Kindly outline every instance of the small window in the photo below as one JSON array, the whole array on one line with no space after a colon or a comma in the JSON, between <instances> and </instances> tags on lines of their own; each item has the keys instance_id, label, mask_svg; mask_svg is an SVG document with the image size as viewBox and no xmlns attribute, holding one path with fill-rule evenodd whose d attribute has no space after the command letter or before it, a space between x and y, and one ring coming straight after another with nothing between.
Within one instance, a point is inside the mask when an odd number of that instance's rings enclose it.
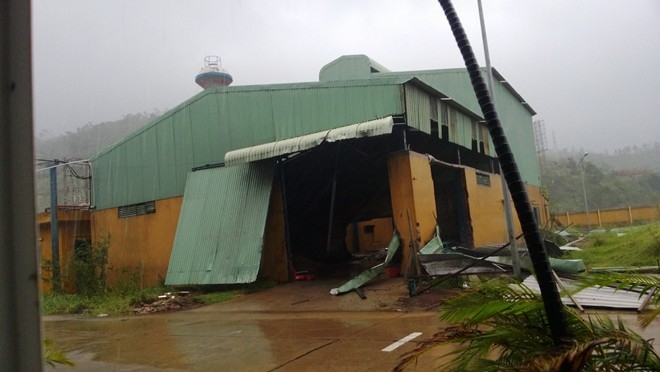
<instances>
[{"instance_id":1,"label":"small window","mask_svg":"<svg viewBox=\"0 0 660 372\"><path fill-rule=\"evenodd\" d=\"M476 180L478 185L488 186L491 187L490 176L487 174L477 172L476 175Z\"/></svg>"},{"instance_id":2,"label":"small window","mask_svg":"<svg viewBox=\"0 0 660 372\"><path fill-rule=\"evenodd\" d=\"M533 211L537 226L541 224L540 217L540 212L538 207L533 207Z\"/></svg>"},{"instance_id":3,"label":"small window","mask_svg":"<svg viewBox=\"0 0 660 372\"><path fill-rule=\"evenodd\" d=\"M155 201L151 201L147 202L123 206L118 207L118 218L125 218L155 213L156 211Z\"/></svg>"},{"instance_id":4,"label":"small window","mask_svg":"<svg viewBox=\"0 0 660 372\"><path fill-rule=\"evenodd\" d=\"M442 130L441 137L441 138L445 140L449 140L449 129L448 125L444 125L444 123L441 127L441 132Z\"/></svg>"},{"instance_id":5,"label":"small window","mask_svg":"<svg viewBox=\"0 0 660 372\"><path fill-rule=\"evenodd\" d=\"M448 107L446 103L441 103L441 121L442 125L449 125L449 112Z\"/></svg>"},{"instance_id":6,"label":"small window","mask_svg":"<svg viewBox=\"0 0 660 372\"><path fill-rule=\"evenodd\" d=\"M431 131L431 133L430 133L433 137L438 138L439 136L439 132L438 123L437 121L432 119L430 123Z\"/></svg>"}]
</instances>

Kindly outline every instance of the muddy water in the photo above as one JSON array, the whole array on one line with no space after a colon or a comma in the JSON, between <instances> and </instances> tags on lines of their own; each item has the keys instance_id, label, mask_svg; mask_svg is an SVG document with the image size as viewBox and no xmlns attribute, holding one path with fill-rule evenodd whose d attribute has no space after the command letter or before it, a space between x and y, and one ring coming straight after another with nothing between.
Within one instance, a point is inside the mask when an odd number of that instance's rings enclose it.
<instances>
[{"instance_id":1,"label":"muddy water","mask_svg":"<svg viewBox=\"0 0 660 372\"><path fill-rule=\"evenodd\" d=\"M278 314L270 313L197 313L189 312L142 317L90 319L48 319L45 323L46 337L52 340L76 362L78 370L149 371L153 370L256 371L283 370L390 370L396 363L398 356L434 333L440 325L436 313L408 314L394 312L322 313ZM385 353L382 349L412 332L422 332L423 337L408 343L393 352Z\"/></svg>"},{"instance_id":2,"label":"muddy water","mask_svg":"<svg viewBox=\"0 0 660 372\"><path fill-rule=\"evenodd\" d=\"M365 288L366 301L353 294L332 297L327 293L337 283L292 283L223 303L177 313L110 318L50 317L44 319L45 335L75 361L77 371L328 371L391 370L402 354L413 349L419 343L428 339L443 326L435 311L405 312L400 306L402 296L406 297L405 288L396 281L373 284ZM660 339L660 318L644 330L639 327L636 312L605 312L610 317L621 316L624 322L647 338ZM415 371L431 370L438 364L437 357L448 350L437 349L423 357L416 366ZM389 353L381 349L414 332L422 332L420 336Z\"/></svg>"}]
</instances>

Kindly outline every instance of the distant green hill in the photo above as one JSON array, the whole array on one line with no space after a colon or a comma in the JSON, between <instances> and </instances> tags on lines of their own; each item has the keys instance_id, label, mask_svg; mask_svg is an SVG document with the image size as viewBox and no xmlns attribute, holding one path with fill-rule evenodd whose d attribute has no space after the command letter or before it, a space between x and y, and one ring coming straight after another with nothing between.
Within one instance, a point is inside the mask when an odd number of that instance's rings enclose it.
<instances>
[{"instance_id":1,"label":"distant green hill","mask_svg":"<svg viewBox=\"0 0 660 372\"><path fill-rule=\"evenodd\" d=\"M148 114L146 113L131 114L125 115L119 120L94 124L88 124L79 128L74 132L67 132L61 135L53 137L49 137L44 135L38 136L35 140L35 153L37 159L86 159L103 150L110 145L141 127L162 114L158 112Z\"/></svg>"},{"instance_id":2,"label":"distant green hill","mask_svg":"<svg viewBox=\"0 0 660 372\"><path fill-rule=\"evenodd\" d=\"M586 157L583 165L584 171L584 181L587 197L587 202L590 210L620 208L630 206L639 206L660 204L660 142L653 145L645 145L641 147L627 148L615 150L613 154L591 153ZM542 184L548 193L552 211L557 213L584 211L585 207L581 171L579 162L584 153L564 151L560 153L548 153L542 163Z\"/></svg>"},{"instance_id":3,"label":"distant green hill","mask_svg":"<svg viewBox=\"0 0 660 372\"><path fill-rule=\"evenodd\" d=\"M50 206L50 179L49 170L42 169L52 165L49 160L71 161L87 159L99 152L160 116L159 111L150 114L144 113L125 115L121 120L86 125L74 131L53 137L48 137L44 132L35 139L35 154L37 171L35 176L36 202L37 211L41 212ZM75 206L90 204L89 180L84 178L89 177L89 168L84 164L73 163L69 165L57 167L58 189L58 206Z\"/></svg>"}]
</instances>

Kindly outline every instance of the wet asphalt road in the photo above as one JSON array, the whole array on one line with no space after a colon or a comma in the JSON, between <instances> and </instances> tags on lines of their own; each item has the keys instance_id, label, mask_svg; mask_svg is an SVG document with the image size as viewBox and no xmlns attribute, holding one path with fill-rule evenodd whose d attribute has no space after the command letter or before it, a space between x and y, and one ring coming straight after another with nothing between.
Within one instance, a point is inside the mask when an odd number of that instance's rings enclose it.
<instances>
[{"instance_id":1,"label":"wet asphalt road","mask_svg":"<svg viewBox=\"0 0 660 372\"><path fill-rule=\"evenodd\" d=\"M426 310L439 299L427 294L412 299L419 300L411 308L406 288L401 278L376 281L363 289L367 299L361 299L354 293L331 297L328 291L339 283L328 281L294 282L217 304L175 313L111 318L49 317L44 318L45 337L50 339L76 363L75 371L390 371L397 363L401 355L429 338L443 326L434 310ZM636 312L609 312L610 317L621 316L625 323L648 338L660 339L660 318L644 330L639 329ZM406 371L430 371L439 365L438 358L447 350L436 349L420 358L417 364ZM413 333L421 334L391 351L382 350ZM57 371L70 369L61 365Z\"/></svg>"},{"instance_id":2,"label":"wet asphalt road","mask_svg":"<svg viewBox=\"0 0 660 372\"><path fill-rule=\"evenodd\" d=\"M176 313L112 318L91 318L47 317L44 323L46 337L54 341L76 364L75 370L84 371L354 371L389 371L395 366L401 354L411 350L419 343L430 338L442 326L435 311L401 311L396 302L401 296L406 297L407 293L400 280L392 279L365 288L366 300L362 300L353 293L335 297L328 293L335 283L321 282L295 282L218 304ZM414 370L419 371L433 370L439 350L422 357ZM382 351L399 340L416 332L421 334L391 351ZM68 370L65 366L56 370Z\"/></svg>"}]
</instances>

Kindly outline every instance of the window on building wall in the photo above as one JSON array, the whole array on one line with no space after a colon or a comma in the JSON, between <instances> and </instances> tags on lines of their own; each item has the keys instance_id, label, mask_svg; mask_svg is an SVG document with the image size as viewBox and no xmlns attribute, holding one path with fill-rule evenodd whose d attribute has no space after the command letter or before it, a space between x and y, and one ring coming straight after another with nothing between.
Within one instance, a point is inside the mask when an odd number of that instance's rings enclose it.
<instances>
[{"instance_id":1,"label":"window on building wall","mask_svg":"<svg viewBox=\"0 0 660 372\"><path fill-rule=\"evenodd\" d=\"M537 226L541 224L540 216L540 212L538 207L533 207L533 211Z\"/></svg>"},{"instance_id":2,"label":"window on building wall","mask_svg":"<svg viewBox=\"0 0 660 372\"><path fill-rule=\"evenodd\" d=\"M456 142L457 132L457 111L448 107L449 115L449 138L452 142Z\"/></svg>"},{"instance_id":3,"label":"window on building wall","mask_svg":"<svg viewBox=\"0 0 660 372\"><path fill-rule=\"evenodd\" d=\"M485 124L481 124L479 130L480 128L481 134L481 138L480 136L482 147L483 145L483 149L481 152L484 154L490 154L490 148L489 150L490 145L489 132L487 127Z\"/></svg>"},{"instance_id":4,"label":"window on building wall","mask_svg":"<svg viewBox=\"0 0 660 372\"><path fill-rule=\"evenodd\" d=\"M478 185L486 186L490 187L491 186L490 175L488 174L477 172L476 175L476 180Z\"/></svg>"},{"instance_id":5,"label":"window on building wall","mask_svg":"<svg viewBox=\"0 0 660 372\"><path fill-rule=\"evenodd\" d=\"M477 152L479 151L479 138L478 123L472 119L471 124L471 135L472 139L471 142L471 147L472 151Z\"/></svg>"},{"instance_id":6,"label":"window on building wall","mask_svg":"<svg viewBox=\"0 0 660 372\"><path fill-rule=\"evenodd\" d=\"M156 213L156 209L155 200L147 202L129 205L123 206L118 207L118 218L125 218L143 215L148 214Z\"/></svg>"},{"instance_id":7,"label":"window on building wall","mask_svg":"<svg viewBox=\"0 0 660 372\"><path fill-rule=\"evenodd\" d=\"M440 105L440 118L441 134L441 138L445 140L449 140L449 113L447 104L441 102Z\"/></svg>"},{"instance_id":8,"label":"window on building wall","mask_svg":"<svg viewBox=\"0 0 660 372\"><path fill-rule=\"evenodd\" d=\"M435 137L439 137L439 132L438 123L437 121L432 119L430 125L431 129L431 133L430 134Z\"/></svg>"},{"instance_id":9,"label":"window on building wall","mask_svg":"<svg viewBox=\"0 0 660 372\"><path fill-rule=\"evenodd\" d=\"M441 138L445 140L449 140L449 127L446 125L442 125L441 128Z\"/></svg>"}]
</instances>

